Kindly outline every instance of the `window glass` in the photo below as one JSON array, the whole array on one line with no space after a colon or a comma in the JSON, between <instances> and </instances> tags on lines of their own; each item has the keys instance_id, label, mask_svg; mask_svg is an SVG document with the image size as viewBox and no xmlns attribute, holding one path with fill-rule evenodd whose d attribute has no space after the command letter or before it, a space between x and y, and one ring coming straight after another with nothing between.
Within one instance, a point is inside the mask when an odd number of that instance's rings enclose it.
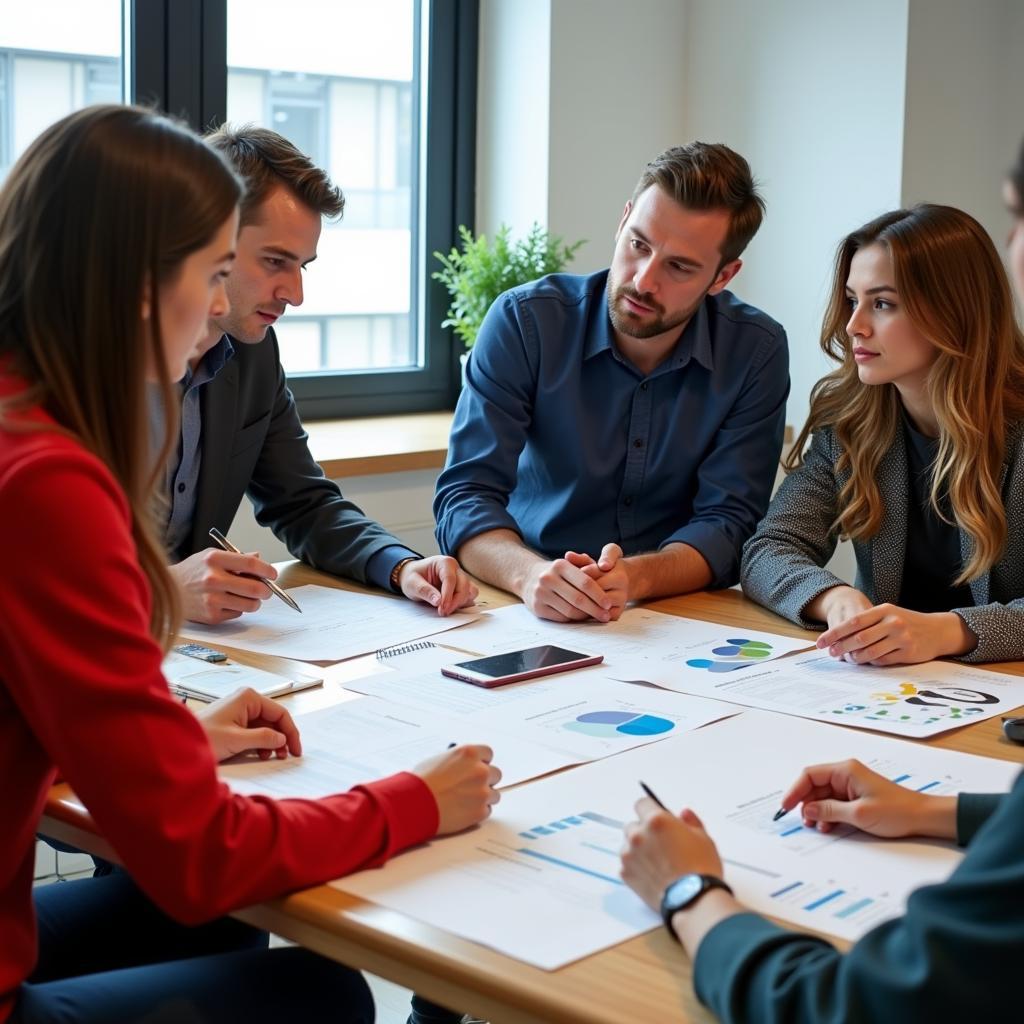
<instances>
[{"instance_id":1,"label":"window glass","mask_svg":"<svg viewBox=\"0 0 1024 1024\"><path fill-rule=\"evenodd\" d=\"M76 109L96 103L118 103L124 100L122 0L48 0L17 6L17 13L7 13L0 21L0 181L4 178L22 151L47 126Z\"/></svg>"},{"instance_id":2,"label":"window glass","mask_svg":"<svg viewBox=\"0 0 1024 1024\"><path fill-rule=\"evenodd\" d=\"M416 51L421 6L414 0L331 0L290 0L285 19L279 0L228 0L228 120L233 123L253 122L276 130L326 170L347 196L343 220L325 223L317 260L306 272L304 304L286 314L275 327L288 374L414 367L422 364L413 317L416 305L413 289L417 217L413 199L417 170L414 112L419 109Z\"/></svg>"}]
</instances>

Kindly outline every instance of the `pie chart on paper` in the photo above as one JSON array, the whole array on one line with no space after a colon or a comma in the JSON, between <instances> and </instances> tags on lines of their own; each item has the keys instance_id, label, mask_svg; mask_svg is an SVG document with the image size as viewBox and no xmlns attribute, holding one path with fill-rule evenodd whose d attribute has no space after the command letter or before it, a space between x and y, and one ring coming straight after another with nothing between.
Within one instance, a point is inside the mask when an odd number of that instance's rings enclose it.
<instances>
[{"instance_id":1,"label":"pie chart on paper","mask_svg":"<svg viewBox=\"0 0 1024 1024\"><path fill-rule=\"evenodd\" d=\"M675 722L665 718L642 713L623 711L596 711L579 715L575 720L564 723L563 727L571 731L604 738L612 738L619 734L629 736L653 736L665 734L675 728Z\"/></svg>"}]
</instances>

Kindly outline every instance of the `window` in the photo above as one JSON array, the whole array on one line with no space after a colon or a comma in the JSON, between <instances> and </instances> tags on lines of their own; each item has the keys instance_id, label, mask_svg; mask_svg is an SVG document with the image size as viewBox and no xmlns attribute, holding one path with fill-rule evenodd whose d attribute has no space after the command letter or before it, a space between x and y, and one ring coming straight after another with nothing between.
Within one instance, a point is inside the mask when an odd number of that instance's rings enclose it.
<instances>
[{"instance_id":1,"label":"window","mask_svg":"<svg viewBox=\"0 0 1024 1024\"><path fill-rule=\"evenodd\" d=\"M157 105L187 119L196 129L230 121L253 121L281 132L330 173L347 197L343 221L325 225L317 260L307 274L304 305L289 312L277 325L286 371L304 417L352 415L444 408L451 405L459 376L454 341L440 326L448 304L445 290L431 279L433 251L450 249L459 223L473 224L477 0L291 0L284 6L277 0L38 0L0 21L0 179L26 144L48 124L79 106L128 98Z\"/></svg>"},{"instance_id":2,"label":"window","mask_svg":"<svg viewBox=\"0 0 1024 1024\"><path fill-rule=\"evenodd\" d=\"M426 170L452 143L455 88L448 54L454 54L460 7L475 13L475 4L418 0L332 0L291 0L284 20L278 0L227 0L227 121L257 123L280 132L328 172L346 195L344 219L324 226L317 260L306 272L304 302L276 324L284 365L303 413L383 412L396 409L439 408L450 403L453 359L451 338L438 327L447 303L431 286L432 251L450 247L454 231L451 158L440 158L450 171L428 182ZM439 237L436 224L426 225L421 197L446 190L448 216Z\"/></svg>"},{"instance_id":3,"label":"window","mask_svg":"<svg viewBox=\"0 0 1024 1024\"><path fill-rule=\"evenodd\" d=\"M16 15L7 15L0 23L0 181L4 178L21 152L48 125L76 109L96 103L120 103L124 97L122 0L48 0L44 3L23 4Z\"/></svg>"}]
</instances>

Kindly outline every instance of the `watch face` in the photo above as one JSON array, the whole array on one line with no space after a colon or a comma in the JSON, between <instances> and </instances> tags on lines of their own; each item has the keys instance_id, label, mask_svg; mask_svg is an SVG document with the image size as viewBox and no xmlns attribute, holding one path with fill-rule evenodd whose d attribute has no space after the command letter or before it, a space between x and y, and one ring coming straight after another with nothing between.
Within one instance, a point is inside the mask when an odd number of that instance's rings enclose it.
<instances>
[{"instance_id":1,"label":"watch face","mask_svg":"<svg viewBox=\"0 0 1024 1024\"><path fill-rule=\"evenodd\" d=\"M700 874L688 874L678 879L670 886L665 895L666 903L677 909L682 909L704 889L704 880Z\"/></svg>"}]
</instances>

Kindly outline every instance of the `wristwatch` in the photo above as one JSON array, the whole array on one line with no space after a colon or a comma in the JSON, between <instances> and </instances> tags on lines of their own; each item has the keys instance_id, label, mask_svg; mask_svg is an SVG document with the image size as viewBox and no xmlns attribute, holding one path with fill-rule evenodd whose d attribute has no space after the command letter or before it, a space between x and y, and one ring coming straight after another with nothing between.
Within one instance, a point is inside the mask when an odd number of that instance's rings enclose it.
<instances>
[{"instance_id":1,"label":"wristwatch","mask_svg":"<svg viewBox=\"0 0 1024 1024\"><path fill-rule=\"evenodd\" d=\"M705 893L712 889L721 888L733 896L733 890L721 879L712 875L690 873L682 876L668 885L662 898L660 910L663 921L670 934L678 943L679 939L671 925L672 918L675 913L691 906Z\"/></svg>"}]
</instances>

